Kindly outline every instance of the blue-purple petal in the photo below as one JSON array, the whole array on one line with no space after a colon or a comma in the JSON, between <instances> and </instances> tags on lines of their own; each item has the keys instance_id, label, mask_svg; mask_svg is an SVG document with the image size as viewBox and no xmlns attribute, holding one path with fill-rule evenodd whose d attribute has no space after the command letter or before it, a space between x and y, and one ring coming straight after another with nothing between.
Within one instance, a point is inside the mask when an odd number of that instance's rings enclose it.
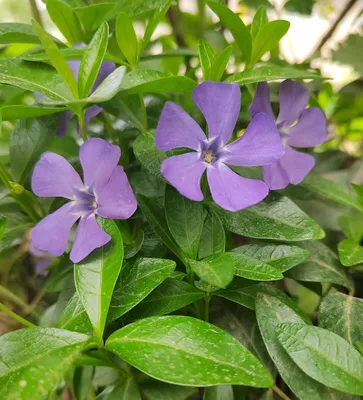
<instances>
[{"instance_id":1,"label":"blue-purple petal","mask_svg":"<svg viewBox=\"0 0 363 400\"><path fill-rule=\"evenodd\" d=\"M274 115L271 107L270 100L270 94L269 85L265 82L261 82L257 84L256 92L249 110L252 117L259 113L265 113L274 119Z\"/></svg>"}]
</instances>

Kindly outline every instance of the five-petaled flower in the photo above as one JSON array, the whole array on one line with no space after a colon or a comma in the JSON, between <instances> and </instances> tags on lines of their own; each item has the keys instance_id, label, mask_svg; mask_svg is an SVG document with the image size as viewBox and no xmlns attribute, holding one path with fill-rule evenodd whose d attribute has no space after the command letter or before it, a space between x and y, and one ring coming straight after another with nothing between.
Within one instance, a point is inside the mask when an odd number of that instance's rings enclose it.
<instances>
[{"instance_id":1,"label":"five-petaled flower","mask_svg":"<svg viewBox=\"0 0 363 400\"><path fill-rule=\"evenodd\" d=\"M274 163L263 167L263 176L270 189L277 190L287 187L289 183L294 184L299 184L311 170L315 163L314 157L308 154L295 151L292 147L303 148L313 147L323 143L327 137L326 119L322 111L316 107L306 108L309 100L309 90L299 83L287 80L280 85L280 109L276 124L278 130L285 148L285 153L282 158ZM258 84L256 93L250 108L250 114L253 117L259 113L263 112L274 118L270 102L269 87L266 81Z\"/></svg>"},{"instance_id":2,"label":"five-petaled flower","mask_svg":"<svg viewBox=\"0 0 363 400\"><path fill-rule=\"evenodd\" d=\"M202 82L193 92L193 99L205 118L208 126L208 138L198 124L184 111L175 103L167 102L162 111L156 131L156 145L162 152L178 148L187 148L195 151L170 157L163 161L161 171L164 177L184 196L194 201L203 201L203 194L200 187L201 177L207 170L207 177L212 197L215 202L223 208L232 211L237 211L257 203L264 199L268 193L268 186L260 180L248 179L241 176L232 171L226 164L234 166L261 166L269 164L281 158L284 153L283 147L273 119L265 113L256 114L242 136L234 142L227 144L233 132L239 115L241 102L241 93L238 85L215 82Z\"/></svg>"},{"instance_id":3,"label":"five-petaled flower","mask_svg":"<svg viewBox=\"0 0 363 400\"><path fill-rule=\"evenodd\" d=\"M86 141L80 148L80 160L83 170L84 183L78 174L65 158L55 153L48 152L43 154L35 167L32 177L32 188L34 193L42 197L61 197L72 200L46 217L35 226L31 233L32 243L40 250L47 251L53 256L59 256L64 253L67 247L69 233L74 223L80 219L76 232L73 246L70 256L71 260L76 263L82 260L95 249L104 245L110 241L110 236L101 229L96 220L96 215L104 218L115 219L127 219L136 211L137 203L126 175L122 167L117 165L120 157L120 148L111 144L101 138L93 138Z\"/></svg>"}]
</instances>

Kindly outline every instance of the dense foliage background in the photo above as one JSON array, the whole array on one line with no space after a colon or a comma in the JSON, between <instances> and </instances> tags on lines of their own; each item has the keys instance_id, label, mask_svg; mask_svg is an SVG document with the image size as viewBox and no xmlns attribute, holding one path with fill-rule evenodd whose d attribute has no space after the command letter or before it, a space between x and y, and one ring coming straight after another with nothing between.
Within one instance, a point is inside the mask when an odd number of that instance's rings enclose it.
<instances>
[{"instance_id":1,"label":"dense foliage background","mask_svg":"<svg viewBox=\"0 0 363 400\"><path fill-rule=\"evenodd\" d=\"M157 400L216 399L357 399L363 396L363 294L362 283L363 249L363 126L361 1L297 0L280 1L164 0L2 0L0 22L0 181L0 399L137 399ZM328 138L324 144L305 150L317 160L314 169L300 184L273 191L261 203L237 212L227 211L215 205L203 181L204 202L191 202L166 183L159 169L165 157L183 153L184 149L161 152L155 145L154 135L163 105L169 100L178 104L205 129L205 120L191 98L197 84L206 80L239 84L243 102L233 138L242 136L251 120L249 110L258 82L270 82L272 108L278 115L280 83L286 79L302 82L310 91L309 107L319 107L327 117ZM79 148L86 139L98 137L121 147L121 162L137 198L138 210L128 219L98 219L99 224L111 237L111 242L74 265L67 252L57 258L34 247L29 234L37 223L65 203L62 199L37 197L32 191L31 178L35 165L46 150L61 155L80 173ZM261 180L261 167L233 167L236 174ZM115 64L115 70L102 82L93 85L103 61ZM89 122L85 110L96 105L102 108ZM82 59L78 77L67 67Z\"/></svg>"}]
</instances>

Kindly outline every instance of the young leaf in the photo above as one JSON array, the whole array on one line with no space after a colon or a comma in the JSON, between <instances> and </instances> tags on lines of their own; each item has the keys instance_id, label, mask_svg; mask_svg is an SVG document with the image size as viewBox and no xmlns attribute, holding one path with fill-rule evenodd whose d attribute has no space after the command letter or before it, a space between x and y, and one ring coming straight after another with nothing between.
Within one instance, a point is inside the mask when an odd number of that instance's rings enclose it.
<instances>
[{"instance_id":1,"label":"young leaf","mask_svg":"<svg viewBox=\"0 0 363 400\"><path fill-rule=\"evenodd\" d=\"M263 28L268 22L268 18L266 10L264 7L259 7L256 12L252 21L250 33L253 41L256 37L261 28Z\"/></svg>"},{"instance_id":2,"label":"young leaf","mask_svg":"<svg viewBox=\"0 0 363 400\"><path fill-rule=\"evenodd\" d=\"M19 330L5 334L0 337L0 395L2 399L23 399L27 398L37 400L41 400L48 397L50 393L59 382L75 360L80 357L89 337L85 335L58 329L50 328L40 328L36 327Z\"/></svg>"},{"instance_id":3,"label":"young leaf","mask_svg":"<svg viewBox=\"0 0 363 400\"><path fill-rule=\"evenodd\" d=\"M214 81L220 81L225 71L227 65L231 56L233 50L233 46L228 46L219 54L215 56L213 60L212 67L210 71L209 78L209 80Z\"/></svg>"},{"instance_id":4,"label":"young leaf","mask_svg":"<svg viewBox=\"0 0 363 400\"><path fill-rule=\"evenodd\" d=\"M61 53L57 45L53 41L49 35L44 30L39 23L34 20L32 20L33 26L42 44L50 59L52 64L57 71L64 82L69 88L72 94L74 99L78 99L78 89L76 80L70 67Z\"/></svg>"},{"instance_id":5,"label":"young leaf","mask_svg":"<svg viewBox=\"0 0 363 400\"><path fill-rule=\"evenodd\" d=\"M356 242L348 239L343 241L339 243L338 248L340 262L345 266L351 266L363 263L363 246L361 246Z\"/></svg>"},{"instance_id":6,"label":"young leaf","mask_svg":"<svg viewBox=\"0 0 363 400\"><path fill-rule=\"evenodd\" d=\"M141 258L134 261L127 262L122 269L121 273L115 288L110 307L108 317L108 321L112 321L120 317L137 305L159 285L166 279L175 268L176 265L174 261L163 259Z\"/></svg>"},{"instance_id":7,"label":"young leaf","mask_svg":"<svg viewBox=\"0 0 363 400\"><path fill-rule=\"evenodd\" d=\"M100 27L95 34L90 43L86 49L83 55L79 70L78 85L79 94L81 98L88 96L94 84L96 79L104 57L107 49L109 30L108 25L105 21Z\"/></svg>"},{"instance_id":8,"label":"young leaf","mask_svg":"<svg viewBox=\"0 0 363 400\"><path fill-rule=\"evenodd\" d=\"M204 258L203 260L197 261L190 259L187 260L189 267L205 282L212 286L219 288L224 288L232 281L235 271L233 258L227 253L217 254Z\"/></svg>"},{"instance_id":9,"label":"young leaf","mask_svg":"<svg viewBox=\"0 0 363 400\"><path fill-rule=\"evenodd\" d=\"M200 241L198 254L198 258L201 259L214 254L221 254L225 252L225 232L222 224L220 219L217 214L210 210L209 210L205 220L203 229Z\"/></svg>"},{"instance_id":10,"label":"young leaf","mask_svg":"<svg viewBox=\"0 0 363 400\"><path fill-rule=\"evenodd\" d=\"M286 197L275 196L258 204L238 212L232 212L226 211L216 206L212 206L221 219L226 228L232 232L241 235L254 238L283 240L290 241L299 241L313 239L320 239L324 237L324 233L320 226L300 209L293 201Z\"/></svg>"},{"instance_id":11,"label":"young leaf","mask_svg":"<svg viewBox=\"0 0 363 400\"><path fill-rule=\"evenodd\" d=\"M95 336L102 339L102 336L114 288L121 269L123 258L123 246L122 237L118 228L114 221L99 218L98 221L102 229L111 236L111 242L93 252L83 261L75 265L75 282L77 291L80 299L83 305L86 310L94 329Z\"/></svg>"},{"instance_id":12,"label":"young leaf","mask_svg":"<svg viewBox=\"0 0 363 400\"><path fill-rule=\"evenodd\" d=\"M86 100L91 103L105 102L112 99L120 90L121 92L126 69L123 65L114 70L97 88Z\"/></svg>"},{"instance_id":13,"label":"young leaf","mask_svg":"<svg viewBox=\"0 0 363 400\"><path fill-rule=\"evenodd\" d=\"M154 317L141 320L131 324L113 333L106 342L106 349L115 353L121 358L143 372L156 378L171 383L196 386L205 386L225 384L236 384L260 387L268 387L273 384L273 380L267 371L257 359L235 339L227 333L206 322L189 317L179 316L167 316L165 317ZM161 364L160 359L167 360L167 364Z\"/></svg>"},{"instance_id":14,"label":"young leaf","mask_svg":"<svg viewBox=\"0 0 363 400\"><path fill-rule=\"evenodd\" d=\"M276 332L279 341L293 361L309 376L325 385L347 393L361 395L363 394L363 358L359 352L350 344L339 336L334 333L324 329L312 326L303 325L299 323L285 323L277 325Z\"/></svg>"},{"instance_id":15,"label":"young leaf","mask_svg":"<svg viewBox=\"0 0 363 400\"><path fill-rule=\"evenodd\" d=\"M180 247L187 258L196 259L203 228L203 224L205 216L203 206L201 202L194 202L181 195L172 187L169 184L166 188L165 197L165 214L169 230L177 243Z\"/></svg>"},{"instance_id":16,"label":"young leaf","mask_svg":"<svg viewBox=\"0 0 363 400\"><path fill-rule=\"evenodd\" d=\"M203 75L204 80L209 80L209 76L212 66L215 55L215 54L211 46L204 40L200 40L198 45L199 51L199 57Z\"/></svg>"},{"instance_id":17,"label":"young leaf","mask_svg":"<svg viewBox=\"0 0 363 400\"><path fill-rule=\"evenodd\" d=\"M131 18L126 14L122 12L118 16L116 20L116 36L118 44L122 52L126 59L132 67L136 67L138 60L139 44L136 35L132 22Z\"/></svg>"}]
</instances>

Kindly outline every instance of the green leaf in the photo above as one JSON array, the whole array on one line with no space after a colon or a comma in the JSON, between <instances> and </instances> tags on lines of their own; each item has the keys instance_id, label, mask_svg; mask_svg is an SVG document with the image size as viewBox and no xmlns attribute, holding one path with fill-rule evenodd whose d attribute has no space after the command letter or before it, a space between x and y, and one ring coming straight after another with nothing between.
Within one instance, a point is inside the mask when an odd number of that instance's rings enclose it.
<instances>
[{"instance_id":1,"label":"green leaf","mask_svg":"<svg viewBox=\"0 0 363 400\"><path fill-rule=\"evenodd\" d=\"M104 246L92 252L86 259L75 265L75 281L77 292L93 326L96 337L102 338L104 328L114 288L121 269L123 257L123 246L122 237L118 228L114 221L106 219L99 218L98 222L101 228L111 236L111 242Z\"/></svg>"},{"instance_id":2,"label":"green leaf","mask_svg":"<svg viewBox=\"0 0 363 400\"><path fill-rule=\"evenodd\" d=\"M185 386L173 385L158 381L154 381L150 382L146 382L141 385L141 391L146 400L185 400L190 398L194 394L198 392L198 388Z\"/></svg>"},{"instance_id":3,"label":"green leaf","mask_svg":"<svg viewBox=\"0 0 363 400\"><path fill-rule=\"evenodd\" d=\"M59 125L59 115L47 116L35 119L26 119L17 121L11 137L9 152L10 152L10 160L12 173L17 182L23 184L33 168L35 164L39 159L40 155L48 149L52 142Z\"/></svg>"},{"instance_id":4,"label":"green leaf","mask_svg":"<svg viewBox=\"0 0 363 400\"><path fill-rule=\"evenodd\" d=\"M75 293L68 302L59 319L57 326L60 328L81 333L88 333L92 332L92 325L86 311L83 306L81 302L77 293Z\"/></svg>"},{"instance_id":5,"label":"green leaf","mask_svg":"<svg viewBox=\"0 0 363 400\"><path fill-rule=\"evenodd\" d=\"M234 265L234 261L230 254L226 253L221 254L217 254L209 256L199 261L188 259L187 262L190 268L205 282L212 286L219 288L224 288L232 281L235 271Z\"/></svg>"},{"instance_id":6,"label":"green leaf","mask_svg":"<svg viewBox=\"0 0 363 400\"><path fill-rule=\"evenodd\" d=\"M155 144L155 140L154 135L149 132L141 134L137 137L133 145L133 150L136 158L142 165L150 174L159 178L163 179L161 172L161 165L163 161L166 157L165 154L158 149Z\"/></svg>"},{"instance_id":7,"label":"green leaf","mask_svg":"<svg viewBox=\"0 0 363 400\"><path fill-rule=\"evenodd\" d=\"M195 81L185 76L173 76L167 75L161 72L147 69L140 69L127 73L126 75L120 91L128 93L126 95L144 93L158 93L167 91L174 92L191 92L197 86Z\"/></svg>"},{"instance_id":8,"label":"green leaf","mask_svg":"<svg viewBox=\"0 0 363 400\"><path fill-rule=\"evenodd\" d=\"M115 288L109 311L108 320L112 321L120 317L137 305L168 277L175 268L176 265L174 261L163 259L142 258L126 263L122 269L121 273Z\"/></svg>"},{"instance_id":9,"label":"green leaf","mask_svg":"<svg viewBox=\"0 0 363 400\"><path fill-rule=\"evenodd\" d=\"M297 323L301 324L305 323L302 318L280 298L262 293L256 300L256 314L259 327L269 354L276 366L283 380L295 395L302 400L326 400L330 399L328 389L316 381L310 378L294 363L279 342L276 333L276 327L281 322ZM300 325L304 327L309 325Z\"/></svg>"},{"instance_id":10,"label":"green leaf","mask_svg":"<svg viewBox=\"0 0 363 400\"><path fill-rule=\"evenodd\" d=\"M312 219L301 210L293 201L286 197L274 196L256 205L238 212L232 212L226 211L216 206L212 207L220 217L225 227L232 232L240 235L254 238L284 240L289 241L300 241L312 239L320 239L324 237L324 233L321 227Z\"/></svg>"},{"instance_id":11,"label":"green leaf","mask_svg":"<svg viewBox=\"0 0 363 400\"><path fill-rule=\"evenodd\" d=\"M118 45L126 59L130 64L131 66L136 67L138 59L139 45L135 31L133 25L131 18L125 13L121 12L118 16L116 20L116 36Z\"/></svg>"},{"instance_id":12,"label":"green leaf","mask_svg":"<svg viewBox=\"0 0 363 400\"><path fill-rule=\"evenodd\" d=\"M35 118L45 116L51 114L62 112L66 110L66 108L60 107L45 107L37 106L15 105L10 105L6 106L0 107L0 111L3 121L10 120L20 119Z\"/></svg>"},{"instance_id":13,"label":"green leaf","mask_svg":"<svg viewBox=\"0 0 363 400\"><path fill-rule=\"evenodd\" d=\"M126 69L124 66L121 66L116 69L104 80L101 83L93 93L86 100L91 103L95 103L104 102L112 99L116 94L122 90L123 83L125 75Z\"/></svg>"},{"instance_id":14,"label":"green leaf","mask_svg":"<svg viewBox=\"0 0 363 400\"><path fill-rule=\"evenodd\" d=\"M203 224L205 216L203 206L201 202L194 202L181 195L172 187L169 184L166 188L165 197L165 215L170 232L181 249L187 258L196 259L198 252L199 243L201 238L203 228Z\"/></svg>"},{"instance_id":15,"label":"green leaf","mask_svg":"<svg viewBox=\"0 0 363 400\"><path fill-rule=\"evenodd\" d=\"M29 328L16 331L0 336L0 395L2 399L23 399L42 400L48 396L77 358L81 356L81 352L89 338L88 336L63 330L51 328Z\"/></svg>"},{"instance_id":16,"label":"green leaf","mask_svg":"<svg viewBox=\"0 0 363 400\"><path fill-rule=\"evenodd\" d=\"M143 39L143 49L145 49L149 42L152 36L152 35L160 21L161 21L167 12L170 7L172 0L164 0L164 1L157 10L155 10L146 27Z\"/></svg>"},{"instance_id":17,"label":"green leaf","mask_svg":"<svg viewBox=\"0 0 363 400\"><path fill-rule=\"evenodd\" d=\"M84 41L82 29L79 21L73 9L68 5L61 0L47 0L46 6L49 15L52 20L67 40L72 44L80 43Z\"/></svg>"},{"instance_id":18,"label":"green leaf","mask_svg":"<svg viewBox=\"0 0 363 400\"><path fill-rule=\"evenodd\" d=\"M336 254L320 241L310 241L301 244L310 254L310 255L305 262L295 267L287 272L287 276L297 280L311 282L323 282L341 285L351 290L353 284L351 278L346 273L340 263Z\"/></svg>"},{"instance_id":19,"label":"green leaf","mask_svg":"<svg viewBox=\"0 0 363 400\"><path fill-rule=\"evenodd\" d=\"M353 266L358 264L363 263L363 247L354 241L350 240L344 240L338 244L338 249L340 262L345 266Z\"/></svg>"},{"instance_id":20,"label":"green leaf","mask_svg":"<svg viewBox=\"0 0 363 400\"><path fill-rule=\"evenodd\" d=\"M284 10L285 9L294 13L297 13L305 15L311 15L313 9L314 1L315 0L288 0L284 6Z\"/></svg>"},{"instance_id":21,"label":"green leaf","mask_svg":"<svg viewBox=\"0 0 363 400\"><path fill-rule=\"evenodd\" d=\"M2 216L0 216L0 240L2 239L5 233L7 227L8 221L8 219L6 217Z\"/></svg>"},{"instance_id":22,"label":"green leaf","mask_svg":"<svg viewBox=\"0 0 363 400\"><path fill-rule=\"evenodd\" d=\"M240 49L247 63L249 63L251 56L252 44L252 40L251 36L243 22L241 18L225 5L223 1L213 0L205 0L206 3L213 12L220 18L221 24L225 26L231 33L234 38L236 43Z\"/></svg>"},{"instance_id":23,"label":"green leaf","mask_svg":"<svg viewBox=\"0 0 363 400\"><path fill-rule=\"evenodd\" d=\"M228 46L219 54L215 56L209 76L209 80L216 81L220 81L225 71L227 65L232 54L233 48L232 46Z\"/></svg>"},{"instance_id":24,"label":"green leaf","mask_svg":"<svg viewBox=\"0 0 363 400\"><path fill-rule=\"evenodd\" d=\"M115 9L116 5L110 2L106 3L92 4L88 6L75 8L74 11L80 21L88 34L92 34L103 22L107 21L116 16L116 14L112 11Z\"/></svg>"},{"instance_id":25,"label":"green leaf","mask_svg":"<svg viewBox=\"0 0 363 400\"><path fill-rule=\"evenodd\" d=\"M356 213L353 215L344 215L340 216L338 221L340 227L347 238L357 243L363 238L363 215Z\"/></svg>"},{"instance_id":26,"label":"green leaf","mask_svg":"<svg viewBox=\"0 0 363 400\"><path fill-rule=\"evenodd\" d=\"M354 184L352 183L353 188L355 191L362 206L363 208L363 186L358 186L360 185Z\"/></svg>"},{"instance_id":27,"label":"green leaf","mask_svg":"<svg viewBox=\"0 0 363 400\"><path fill-rule=\"evenodd\" d=\"M268 387L273 384L273 380L267 371L258 360L235 339L227 333L206 322L189 317L179 316L167 316L165 317L154 317L138 321L117 331L110 336L106 343L106 349L115 353L121 358L143 372L157 379L172 383L196 386L206 386L222 384L237 384L260 387ZM161 358L165 363L160 363Z\"/></svg>"},{"instance_id":28,"label":"green leaf","mask_svg":"<svg viewBox=\"0 0 363 400\"><path fill-rule=\"evenodd\" d=\"M19 23L0 23L0 44L26 43L35 44L39 44L40 42L38 37L35 33L32 26L27 24Z\"/></svg>"},{"instance_id":29,"label":"green leaf","mask_svg":"<svg viewBox=\"0 0 363 400\"><path fill-rule=\"evenodd\" d=\"M202 70L204 80L209 80L209 76L212 66L215 55L215 54L211 46L204 40L200 40L198 44L199 54L200 63Z\"/></svg>"},{"instance_id":30,"label":"green leaf","mask_svg":"<svg viewBox=\"0 0 363 400\"><path fill-rule=\"evenodd\" d=\"M352 394L363 395L363 358L358 351L346 341L334 333L321 328L294 323L285 323L277 325L276 332L279 341L292 359L306 374L327 386Z\"/></svg>"},{"instance_id":31,"label":"green leaf","mask_svg":"<svg viewBox=\"0 0 363 400\"><path fill-rule=\"evenodd\" d=\"M234 399L233 388L231 385L221 385L219 386L206 387L203 397L203 400L232 400Z\"/></svg>"},{"instance_id":32,"label":"green leaf","mask_svg":"<svg viewBox=\"0 0 363 400\"><path fill-rule=\"evenodd\" d=\"M73 377L73 389L75 396L77 400L86 400L89 392L92 387L92 381L94 377L94 373L95 371L93 366L76 366Z\"/></svg>"},{"instance_id":33,"label":"green leaf","mask_svg":"<svg viewBox=\"0 0 363 400\"><path fill-rule=\"evenodd\" d=\"M34 20L32 20L33 26L42 44L50 59L52 64L57 71L64 82L69 88L73 96L76 100L78 97L78 91L76 79L70 67L61 53L58 47L51 38L44 30L39 23Z\"/></svg>"},{"instance_id":34,"label":"green leaf","mask_svg":"<svg viewBox=\"0 0 363 400\"><path fill-rule=\"evenodd\" d=\"M252 21L250 33L253 41L256 37L261 28L263 28L269 22L266 10L267 9L263 7L259 7L256 12Z\"/></svg>"},{"instance_id":35,"label":"green leaf","mask_svg":"<svg viewBox=\"0 0 363 400\"><path fill-rule=\"evenodd\" d=\"M135 380L131 374L122 374L122 377L117 385L108 387L100 394L96 398L96 400L141 400L140 392L137 384Z\"/></svg>"},{"instance_id":36,"label":"green leaf","mask_svg":"<svg viewBox=\"0 0 363 400\"><path fill-rule=\"evenodd\" d=\"M225 252L225 232L222 224L220 219L217 214L210 210L209 210L204 222L202 234L200 241L198 254L198 258L201 259L214 254L221 254Z\"/></svg>"},{"instance_id":37,"label":"green leaf","mask_svg":"<svg viewBox=\"0 0 363 400\"><path fill-rule=\"evenodd\" d=\"M72 100L72 95L55 70L51 66L40 63L27 62L12 58L3 59L0 60L0 83L11 85L34 92L38 92L54 100L67 102L67 100Z\"/></svg>"},{"instance_id":38,"label":"green leaf","mask_svg":"<svg viewBox=\"0 0 363 400\"><path fill-rule=\"evenodd\" d=\"M325 78L315 73L304 70L295 69L291 67L282 67L270 65L268 66L263 66L256 68L252 70L248 70L234 74L228 77L224 82L229 83L238 83L239 85L243 85L267 81L275 80L294 79L292 80L301 79L325 79Z\"/></svg>"},{"instance_id":39,"label":"green leaf","mask_svg":"<svg viewBox=\"0 0 363 400\"><path fill-rule=\"evenodd\" d=\"M287 21L279 20L269 22L261 27L253 41L252 48L252 52L250 64L253 65L267 52L273 49L287 32L291 24Z\"/></svg>"},{"instance_id":40,"label":"green leaf","mask_svg":"<svg viewBox=\"0 0 363 400\"><path fill-rule=\"evenodd\" d=\"M363 314L363 301L362 299L346 295L334 289L331 289L327 296L324 297L320 305L318 314L319 326L335 333L342 337L353 345L357 342L363 342L363 329L361 323L361 317Z\"/></svg>"},{"instance_id":41,"label":"green leaf","mask_svg":"<svg viewBox=\"0 0 363 400\"><path fill-rule=\"evenodd\" d=\"M335 182L329 179L327 179L319 175L308 175L300 185L306 188L312 192L332 200L336 202L356 209L361 212L363 212L363 205L360 204L359 201L354 194L348 191L343 187Z\"/></svg>"},{"instance_id":42,"label":"green leaf","mask_svg":"<svg viewBox=\"0 0 363 400\"><path fill-rule=\"evenodd\" d=\"M204 293L198 289L183 281L178 280L174 278L165 278L167 279L163 282L136 307L133 309L128 318L130 320L134 320L154 316L165 315L183 308L204 297Z\"/></svg>"},{"instance_id":43,"label":"green leaf","mask_svg":"<svg viewBox=\"0 0 363 400\"><path fill-rule=\"evenodd\" d=\"M95 34L90 43L85 51L80 65L78 77L78 88L79 94L81 98L88 96L94 84L96 79L104 57L107 49L109 30L108 25L105 21L100 27Z\"/></svg>"}]
</instances>

